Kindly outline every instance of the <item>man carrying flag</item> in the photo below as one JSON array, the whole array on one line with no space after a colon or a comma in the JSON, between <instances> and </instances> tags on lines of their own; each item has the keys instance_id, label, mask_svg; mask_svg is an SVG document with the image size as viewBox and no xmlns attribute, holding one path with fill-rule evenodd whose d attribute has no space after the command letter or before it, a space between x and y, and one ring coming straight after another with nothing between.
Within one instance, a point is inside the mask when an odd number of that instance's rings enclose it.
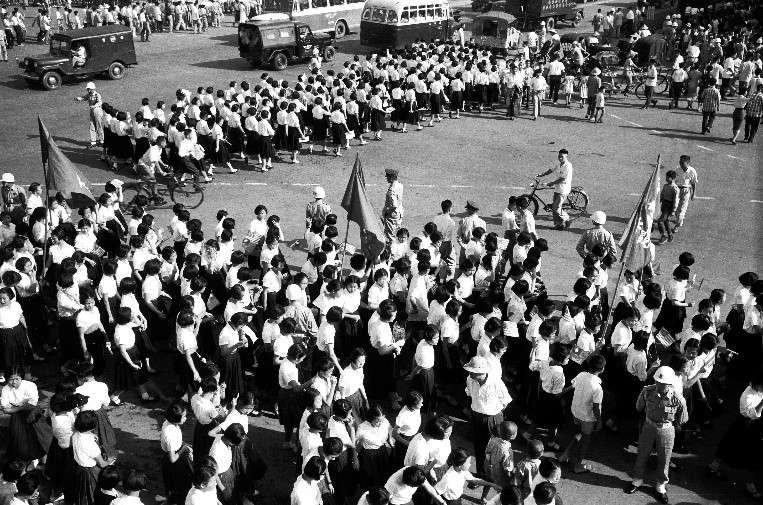
<instances>
[{"instance_id":1,"label":"man carrying flag","mask_svg":"<svg viewBox=\"0 0 763 505\"><path fill-rule=\"evenodd\" d=\"M348 233L349 231L349 222L356 222L360 228L361 252L366 258L367 264L372 264L385 248L385 244L383 240L384 232L381 226L381 222L369 200L366 192L364 176L359 156L357 156L344 195L341 205L348 213Z\"/></svg>"}]
</instances>

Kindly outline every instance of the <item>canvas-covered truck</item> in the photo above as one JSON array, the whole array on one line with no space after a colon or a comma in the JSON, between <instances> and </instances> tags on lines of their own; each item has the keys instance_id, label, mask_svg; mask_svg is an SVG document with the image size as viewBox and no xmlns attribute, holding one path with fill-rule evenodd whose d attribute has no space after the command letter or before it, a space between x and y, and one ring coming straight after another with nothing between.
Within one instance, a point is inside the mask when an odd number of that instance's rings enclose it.
<instances>
[{"instance_id":1,"label":"canvas-covered truck","mask_svg":"<svg viewBox=\"0 0 763 505\"><path fill-rule=\"evenodd\" d=\"M497 1L489 0L473 0L472 5L473 10L484 12L491 10L503 11L516 17L518 28L522 30L536 29L542 20L548 28L554 27L559 21L576 27L583 18L583 11L578 8L575 0L501 0Z\"/></svg>"}]
</instances>

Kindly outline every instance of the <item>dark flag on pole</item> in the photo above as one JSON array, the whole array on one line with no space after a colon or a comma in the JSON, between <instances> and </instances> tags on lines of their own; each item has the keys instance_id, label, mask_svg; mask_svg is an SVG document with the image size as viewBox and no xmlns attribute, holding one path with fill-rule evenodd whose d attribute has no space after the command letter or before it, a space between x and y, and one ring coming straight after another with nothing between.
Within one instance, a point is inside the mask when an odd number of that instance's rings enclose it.
<instances>
[{"instance_id":1,"label":"dark flag on pole","mask_svg":"<svg viewBox=\"0 0 763 505\"><path fill-rule=\"evenodd\" d=\"M657 165L648 181L640 199L631 216L618 245L622 248L622 261L625 268L635 272L651 264L654 257L654 247L651 241L652 225L655 215L659 207L660 181L660 157L658 157Z\"/></svg>"},{"instance_id":2,"label":"dark flag on pole","mask_svg":"<svg viewBox=\"0 0 763 505\"><path fill-rule=\"evenodd\" d=\"M362 166L357 154L354 166L343 197L341 205L348 213L347 220L357 223L360 228L361 251L369 264L374 261L385 248L384 235L380 220L367 196Z\"/></svg>"},{"instance_id":3,"label":"dark flag on pole","mask_svg":"<svg viewBox=\"0 0 763 505\"><path fill-rule=\"evenodd\" d=\"M62 193L72 208L79 208L93 205L96 203L90 188L90 184L88 180L81 172L66 156L57 145L39 116L38 120L42 161L45 172L45 184L48 192L52 194L58 192Z\"/></svg>"}]
</instances>

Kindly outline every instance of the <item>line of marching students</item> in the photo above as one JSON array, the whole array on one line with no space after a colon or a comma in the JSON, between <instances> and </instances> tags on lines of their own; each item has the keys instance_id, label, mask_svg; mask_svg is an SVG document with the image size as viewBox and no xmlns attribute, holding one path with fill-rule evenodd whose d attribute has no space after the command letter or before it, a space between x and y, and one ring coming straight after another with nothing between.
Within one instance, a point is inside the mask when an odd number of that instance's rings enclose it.
<instances>
[{"instance_id":1,"label":"line of marching students","mask_svg":"<svg viewBox=\"0 0 763 505\"><path fill-rule=\"evenodd\" d=\"M103 131L103 158L115 172L125 165L142 172L154 162L149 147L159 145L162 161L180 173L192 174L198 179L209 180L218 168L236 173L233 162L242 162L264 172L273 168L273 162L279 159L296 164L300 154L332 154L339 157L354 139L359 146L371 139L381 141L386 130L404 133L433 126L445 117L458 119L465 110L480 113L505 105L507 117L512 119L535 102L534 116L538 115L547 87L541 68L531 63L529 53L508 64L490 51L450 44L432 45L416 44L411 48L389 55L370 55L366 60L356 56L338 71L331 69L322 74L319 65L312 65L311 73L299 75L295 83L277 79L264 72L256 82L230 82L228 88L199 86L195 92L178 88L172 101L142 99L139 111L132 114L110 103L103 103L99 129Z\"/></svg>"},{"instance_id":2,"label":"line of marching students","mask_svg":"<svg viewBox=\"0 0 763 505\"><path fill-rule=\"evenodd\" d=\"M47 211L53 223L45 266L37 237L40 209L3 214L0 304L3 385L0 406L11 417L8 456L2 488L24 502L33 493L43 464L46 493L76 505L137 500L147 481L138 470L125 475L113 466L118 442L107 412L128 401L169 403L161 430L161 474L168 503L229 504L257 501L257 485L269 466L249 434L249 417L265 410L277 415L284 428L283 448L296 457L292 504L344 503L459 503L467 484L481 486L494 503L563 503L557 488L565 461L573 473L593 470L586 460L592 436L602 423L616 431L621 422L634 418L652 379L680 395L689 421L676 437L678 450L688 446L720 410L727 370L751 380L740 398L739 415L709 468L716 475L727 466L744 469L748 493L755 495L755 463L759 454L763 384L759 375L763 283L753 272L742 274L730 313L723 321L724 291L715 289L694 308L690 300L694 256L682 254L669 282L660 287L647 272L628 272L610 301L607 289L612 258L607 241L587 247L570 293L560 305L548 298L544 285L547 242L538 236L525 199L512 197L503 213L500 233L488 232L477 202L467 201L467 215L456 224L450 200L417 233L401 228L385 252L371 262L361 254L349 255L349 272L343 275L337 221L320 187L305 210L305 262L297 272L288 269L281 248L286 239L279 217L260 204L238 242L236 220L222 209L207 227L179 204L166 228L157 225L139 198L131 209L123 208L119 182L111 181L94 207L74 210L55 197ZM37 361L51 359L62 373L46 409L40 407L40 392L29 372ZM157 350L170 349L177 387L171 400L153 381ZM455 417L468 419L472 450L450 445ZM560 437L559 429L572 418L578 429L572 440ZM184 441L180 427L192 416L195 420L193 439ZM610 330L602 329L611 304L616 308ZM750 449L745 460L732 449L741 443Z\"/></svg>"}]
</instances>

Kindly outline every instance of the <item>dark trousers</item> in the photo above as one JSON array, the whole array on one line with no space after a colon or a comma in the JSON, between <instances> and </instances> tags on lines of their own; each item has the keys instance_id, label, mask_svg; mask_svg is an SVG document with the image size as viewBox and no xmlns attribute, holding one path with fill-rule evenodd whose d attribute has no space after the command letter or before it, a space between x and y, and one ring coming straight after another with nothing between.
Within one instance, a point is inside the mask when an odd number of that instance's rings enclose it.
<instances>
[{"instance_id":1,"label":"dark trousers","mask_svg":"<svg viewBox=\"0 0 763 505\"><path fill-rule=\"evenodd\" d=\"M745 139L752 143L755 136L762 117L747 117L745 121Z\"/></svg>"},{"instance_id":2,"label":"dark trousers","mask_svg":"<svg viewBox=\"0 0 763 505\"><path fill-rule=\"evenodd\" d=\"M549 84L551 99L555 104L558 100L558 96L560 88L562 75L553 75L549 77Z\"/></svg>"},{"instance_id":3,"label":"dark trousers","mask_svg":"<svg viewBox=\"0 0 763 505\"><path fill-rule=\"evenodd\" d=\"M648 107L649 104L652 98L654 90L654 86L646 86L646 84L644 89L645 97L645 102L643 106L644 108Z\"/></svg>"},{"instance_id":4,"label":"dark trousers","mask_svg":"<svg viewBox=\"0 0 763 505\"><path fill-rule=\"evenodd\" d=\"M673 107L678 108L678 102L681 95L682 95L684 84L683 82L671 82L671 91Z\"/></svg>"},{"instance_id":5,"label":"dark trousers","mask_svg":"<svg viewBox=\"0 0 763 505\"><path fill-rule=\"evenodd\" d=\"M708 132L709 133L713 125L714 119L715 119L716 111L711 111L707 112L703 111L702 114L702 133Z\"/></svg>"},{"instance_id":6,"label":"dark trousers","mask_svg":"<svg viewBox=\"0 0 763 505\"><path fill-rule=\"evenodd\" d=\"M730 90L730 86L732 79L730 78L722 78L721 81L721 86L720 91L721 99L726 99L727 95Z\"/></svg>"},{"instance_id":7,"label":"dark trousers","mask_svg":"<svg viewBox=\"0 0 763 505\"><path fill-rule=\"evenodd\" d=\"M475 412L473 412L471 417L474 441L474 450L478 475L484 477L483 470L485 457L486 447L492 434L497 433L497 428L503 421L503 413L501 412L492 416Z\"/></svg>"}]
</instances>

